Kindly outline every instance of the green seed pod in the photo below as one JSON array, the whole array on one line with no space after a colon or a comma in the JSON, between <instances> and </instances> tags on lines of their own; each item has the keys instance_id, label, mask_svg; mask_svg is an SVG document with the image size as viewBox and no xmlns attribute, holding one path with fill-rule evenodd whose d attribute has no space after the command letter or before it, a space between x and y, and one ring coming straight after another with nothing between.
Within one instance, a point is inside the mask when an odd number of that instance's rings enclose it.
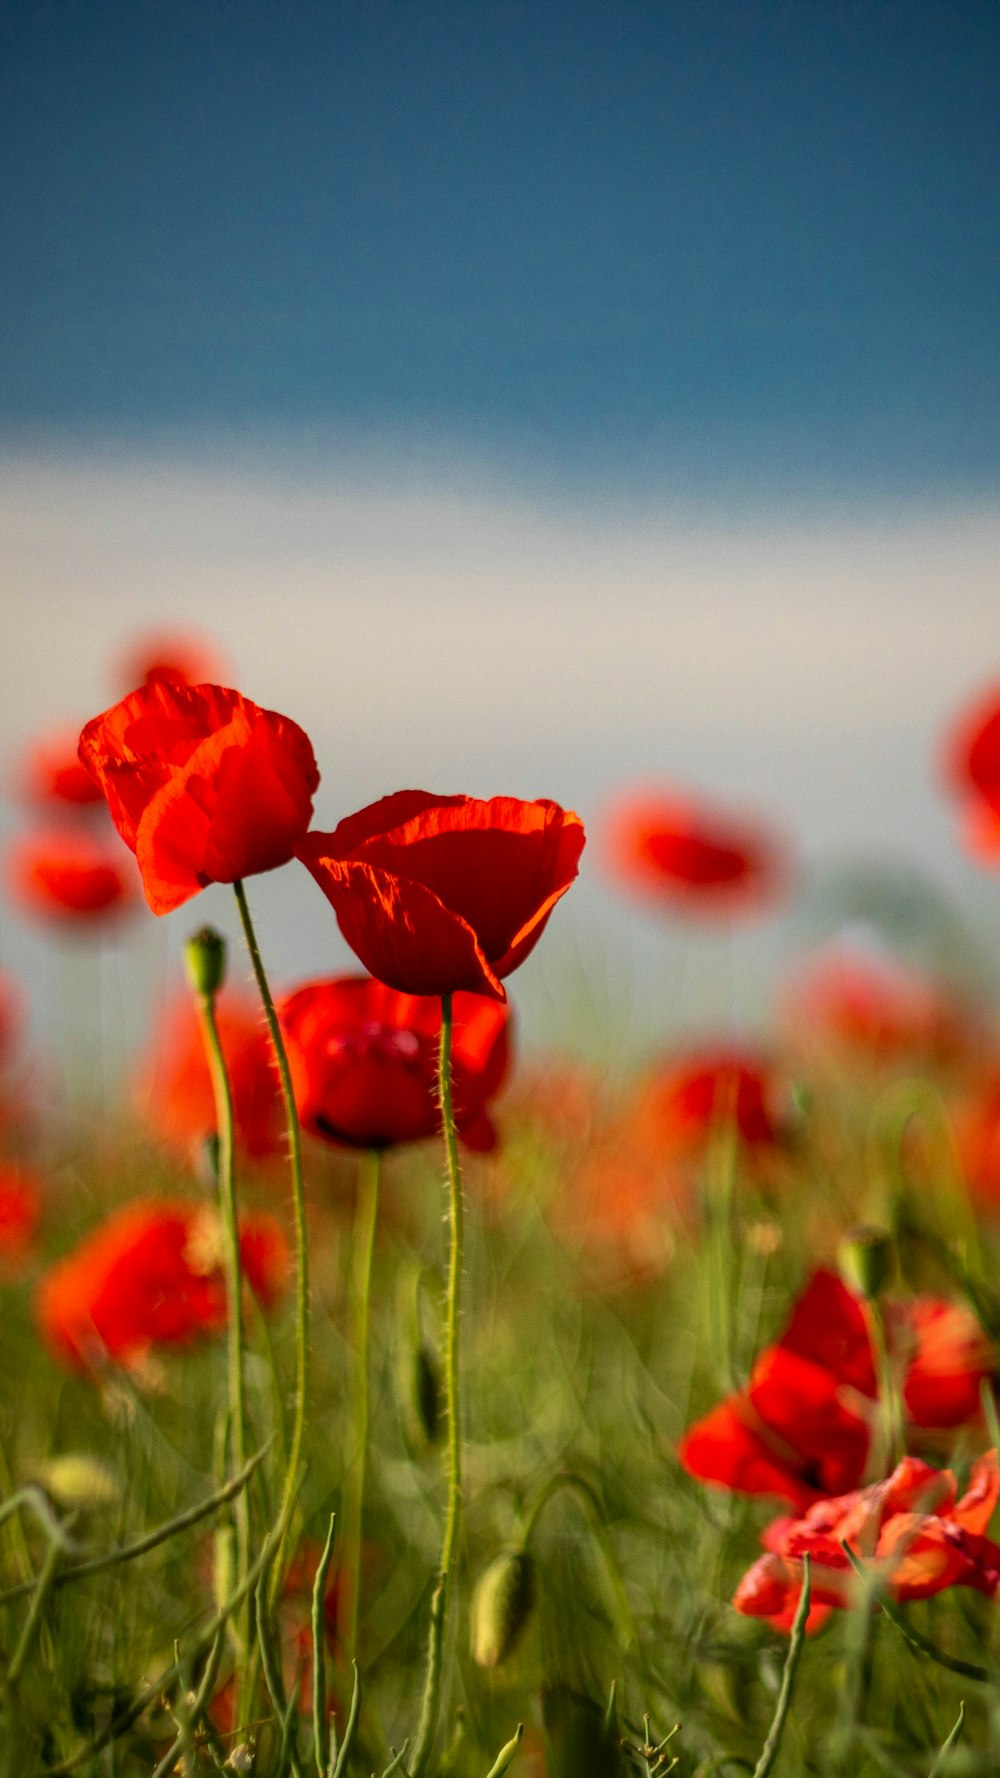
<instances>
[{"instance_id":1,"label":"green seed pod","mask_svg":"<svg viewBox=\"0 0 1000 1778\"><path fill-rule=\"evenodd\" d=\"M859 1226L848 1233L840 1244L838 1255L840 1271L844 1281L855 1294L867 1300L873 1300L880 1296L889 1282L893 1271L894 1257L892 1237L887 1231L869 1226Z\"/></svg>"},{"instance_id":2,"label":"green seed pod","mask_svg":"<svg viewBox=\"0 0 1000 1778\"><path fill-rule=\"evenodd\" d=\"M413 1444L418 1447L433 1446L439 1442L443 1431L442 1392L436 1361L424 1342L407 1341L402 1351L398 1380L401 1402L408 1432Z\"/></svg>"},{"instance_id":3,"label":"green seed pod","mask_svg":"<svg viewBox=\"0 0 1000 1778\"><path fill-rule=\"evenodd\" d=\"M510 1549L500 1553L482 1574L476 1587L472 1603L472 1653L477 1665L493 1669L503 1664L514 1650L526 1626L534 1605L535 1593L533 1563L528 1553L520 1549Z\"/></svg>"},{"instance_id":4,"label":"green seed pod","mask_svg":"<svg viewBox=\"0 0 1000 1778\"><path fill-rule=\"evenodd\" d=\"M206 999L214 999L224 982L226 965L226 942L222 935L210 927L204 927L190 937L185 944L185 961L189 982L195 993Z\"/></svg>"}]
</instances>

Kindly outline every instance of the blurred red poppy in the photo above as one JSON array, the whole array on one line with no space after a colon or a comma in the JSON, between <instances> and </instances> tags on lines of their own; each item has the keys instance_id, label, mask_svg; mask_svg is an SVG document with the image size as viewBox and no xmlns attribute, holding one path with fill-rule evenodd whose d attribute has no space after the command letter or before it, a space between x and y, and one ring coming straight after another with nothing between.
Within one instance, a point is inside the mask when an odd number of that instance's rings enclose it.
<instances>
[{"instance_id":1,"label":"blurred red poppy","mask_svg":"<svg viewBox=\"0 0 1000 1778\"><path fill-rule=\"evenodd\" d=\"M349 1146L383 1148L432 1136L440 1131L437 1076L442 1007L437 997L403 994L368 976L348 976L303 985L279 1006L302 1125L322 1138ZM452 1053L453 1098L459 1134L468 1147L484 1152L496 1146L496 1133L485 1108L503 1084L510 1061L510 1021L507 1007L485 996L462 993L455 995Z\"/></svg>"},{"instance_id":2,"label":"blurred red poppy","mask_svg":"<svg viewBox=\"0 0 1000 1778\"><path fill-rule=\"evenodd\" d=\"M80 741L80 756L105 794L118 832L137 856L147 900L154 913L168 913L212 882L230 882L277 867L289 861L308 827L319 776L309 739L297 724L242 697L238 692L215 685L182 686L160 680L149 683L85 726Z\"/></svg>"},{"instance_id":3,"label":"blurred red poppy","mask_svg":"<svg viewBox=\"0 0 1000 1778\"><path fill-rule=\"evenodd\" d=\"M183 632L151 633L135 639L120 654L116 668L116 679L126 693L134 688L155 681L181 685L219 684L226 676L227 667L213 646L202 639Z\"/></svg>"},{"instance_id":4,"label":"blurred red poppy","mask_svg":"<svg viewBox=\"0 0 1000 1778\"><path fill-rule=\"evenodd\" d=\"M966 835L970 850L989 864L1000 858L1000 687L994 687L978 699L967 715L960 719L946 740L944 754L945 773L949 784L965 804Z\"/></svg>"},{"instance_id":5,"label":"blurred red poppy","mask_svg":"<svg viewBox=\"0 0 1000 1778\"><path fill-rule=\"evenodd\" d=\"M422 791L399 791L343 820L332 833L311 833L298 845L298 854L331 902L344 937L371 975L404 993L441 995L463 989L505 999L502 979L522 963L538 941L554 906L575 879L585 836L580 818L549 801L527 802L501 797L483 801L463 796L438 797Z\"/></svg>"},{"instance_id":6,"label":"blurred red poppy","mask_svg":"<svg viewBox=\"0 0 1000 1778\"><path fill-rule=\"evenodd\" d=\"M226 1318L225 1286L220 1265L222 1234L218 1212L210 1205L170 1200L138 1200L119 1209L46 1274L39 1288L36 1307L41 1331L53 1355L77 1370L100 1370L109 1360L128 1368L138 1366L153 1347L182 1345L223 1328ZM283 1292L288 1269L288 1249L284 1234L274 1218L258 1215L240 1220L240 1248L245 1277L264 1307L272 1305Z\"/></svg>"},{"instance_id":7,"label":"blurred red poppy","mask_svg":"<svg viewBox=\"0 0 1000 1778\"><path fill-rule=\"evenodd\" d=\"M1000 1214L1000 1069L995 1063L971 1088L955 1114L956 1141L963 1174L971 1197L981 1211L995 1217Z\"/></svg>"},{"instance_id":8,"label":"blurred red poppy","mask_svg":"<svg viewBox=\"0 0 1000 1778\"><path fill-rule=\"evenodd\" d=\"M777 900L788 886L792 870L784 849L772 835L743 816L733 816L678 792L667 790L620 796L607 825L606 848L611 867L630 887L651 898L699 915L726 914L757 909Z\"/></svg>"},{"instance_id":9,"label":"blurred red poppy","mask_svg":"<svg viewBox=\"0 0 1000 1778\"><path fill-rule=\"evenodd\" d=\"M35 741L28 749L22 770L21 789L24 799L34 804L78 808L103 804L103 793L79 757L79 730L75 728L48 734Z\"/></svg>"},{"instance_id":10,"label":"blurred red poppy","mask_svg":"<svg viewBox=\"0 0 1000 1778\"><path fill-rule=\"evenodd\" d=\"M91 929L123 914L137 898L133 873L118 853L87 832L77 829L55 828L20 839L13 844L8 859L8 878L12 894L27 912L68 928Z\"/></svg>"},{"instance_id":11,"label":"blurred red poppy","mask_svg":"<svg viewBox=\"0 0 1000 1778\"><path fill-rule=\"evenodd\" d=\"M994 1598L1000 1597L1000 1548L985 1535L1000 1494L1000 1472L994 1450L974 1462L968 1488L959 1500L955 1478L949 1470L936 1470L914 1457L905 1457L887 1479L862 1490L820 1501L800 1518L778 1520L766 1530L762 1539L768 1553L756 1561L741 1581L732 1603L744 1614L764 1619L787 1631L801 1594L804 1555L810 1555L812 1599L816 1609L849 1606L855 1577L843 1543L879 1573L890 1596L901 1601L928 1598L951 1586L967 1586Z\"/></svg>"},{"instance_id":12,"label":"blurred red poppy","mask_svg":"<svg viewBox=\"0 0 1000 1778\"><path fill-rule=\"evenodd\" d=\"M25 1256L40 1220L42 1197L40 1180L32 1170L11 1161L0 1161L0 1263L16 1264Z\"/></svg>"},{"instance_id":13,"label":"blurred red poppy","mask_svg":"<svg viewBox=\"0 0 1000 1778\"><path fill-rule=\"evenodd\" d=\"M996 1372L996 1354L991 1342L970 1307L931 1298L920 1297L904 1303L889 1304L891 1344L907 1359L902 1399L910 1422L922 1429L953 1429L980 1417L982 1385Z\"/></svg>"},{"instance_id":14,"label":"blurred red poppy","mask_svg":"<svg viewBox=\"0 0 1000 1778\"><path fill-rule=\"evenodd\" d=\"M157 1023L150 1049L137 1075L133 1099L138 1115L163 1145L186 1158L216 1131L215 1101L199 1015L189 996L171 1003ZM226 987L216 1001L217 1022L233 1098L236 1147L246 1158L263 1159L285 1152L285 1123L272 1053L258 1003Z\"/></svg>"},{"instance_id":15,"label":"blurred red poppy","mask_svg":"<svg viewBox=\"0 0 1000 1778\"><path fill-rule=\"evenodd\" d=\"M783 1137L783 1122L777 1081L764 1059L748 1049L712 1048L671 1059L648 1077L641 1090L633 1115L651 1147L664 1154L703 1149L714 1129L732 1128L743 1146L753 1149L777 1147Z\"/></svg>"},{"instance_id":16,"label":"blurred red poppy","mask_svg":"<svg viewBox=\"0 0 1000 1778\"><path fill-rule=\"evenodd\" d=\"M698 1478L745 1494L776 1494L802 1510L821 1498L860 1484L867 1463L877 1390L875 1363L864 1307L832 1271L818 1270L799 1299L780 1341L757 1357L747 1389L730 1396L686 1432L677 1452L683 1467ZM924 1430L947 1430L979 1417L981 1381L992 1373L995 1359L990 1343L969 1310L934 1299L922 1298L885 1305L892 1350L904 1368L903 1399L912 1424Z\"/></svg>"},{"instance_id":17,"label":"blurred red poppy","mask_svg":"<svg viewBox=\"0 0 1000 1778\"><path fill-rule=\"evenodd\" d=\"M793 1033L814 1047L821 1045L868 1064L921 1062L931 1065L944 1065L962 1054L974 1036L974 1020L949 985L909 967L888 954L839 947L812 957L792 978L783 997L786 1016Z\"/></svg>"}]
</instances>

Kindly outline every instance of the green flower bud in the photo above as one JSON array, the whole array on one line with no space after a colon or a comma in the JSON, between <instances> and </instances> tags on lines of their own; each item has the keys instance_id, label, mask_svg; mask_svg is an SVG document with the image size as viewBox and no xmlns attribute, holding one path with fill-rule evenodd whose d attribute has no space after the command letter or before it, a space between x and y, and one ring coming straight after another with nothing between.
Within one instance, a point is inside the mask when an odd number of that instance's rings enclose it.
<instances>
[{"instance_id":1,"label":"green flower bud","mask_svg":"<svg viewBox=\"0 0 1000 1778\"><path fill-rule=\"evenodd\" d=\"M887 1231L869 1226L859 1226L848 1233L840 1244L838 1255L840 1271L844 1281L855 1294L867 1300L873 1300L882 1294L890 1280L894 1267L894 1250L892 1237Z\"/></svg>"},{"instance_id":2,"label":"green flower bud","mask_svg":"<svg viewBox=\"0 0 1000 1778\"><path fill-rule=\"evenodd\" d=\"M226 942L222 935L210 927L204 927L190 937L185 944L185 961L189 981L196 994L208 999L213 999L222 987L225 976L226 960Z\"/></svg>"},{"instance_id":3,"label":"green flower bud","mask_svg":"<svg viewBox=\"0 0 1000 1778\"><path fill-rule=\"evenodd\" d=\"M500 1553L482 1574L476 1587L472 1603L472 1653L477 1665L493 1669L503 1664L514 1650L526 1626L534 1605L535 1593L533 1564L527 1552L520 1549L510 1549Z\"/></svg>"}]
</instances>

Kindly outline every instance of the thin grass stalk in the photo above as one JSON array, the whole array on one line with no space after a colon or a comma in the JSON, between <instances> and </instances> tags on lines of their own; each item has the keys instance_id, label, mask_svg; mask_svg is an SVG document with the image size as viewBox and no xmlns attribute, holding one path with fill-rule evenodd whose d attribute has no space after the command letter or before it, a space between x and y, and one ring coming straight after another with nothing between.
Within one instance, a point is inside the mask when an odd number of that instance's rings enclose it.
<instances>
[{"instance_id":1,"label":"thin grass stalk","mask_svg":"<svg viewBox=\"0 0 1000 1778\"><path fill-rule=\"evenodd\" d=\"M336 1514L331 1514L325 1545L317 1567L311 1602L311 1623L313 1670L312 1676L313 1690L312 1702L313 1712L314 1757L319 1778L325 1778L330 1764L330 1731L327 1716L327 1689L325 1631L325 1599L326 1583L333 1554L336 1523Z\"/></svg>"},{"instance_id":2,"label":"thin grass stalk","mask_svg":"<svg viewBox=\"0 0 1000 1778\"><path fill-rule=\"evenodd\" d=\"M957 1745L963 1733L965 1720L965 1705L964 1701L960 1703L958 1717L953 1727L939 1751L927 1778L940 1778L948 1769L950 1753Z\"/></svg>"},{"instance_id":3,"label":"thin grass stalk","mask_svg":"<svg viewBox=\"0 0 1000 1778\"><path fill-rule=\"evenodd\" d=\"M344 1629L344 1654L349 1663L358 1653L362 1537L370 1406L369 1365L371 1283L381 1175L381 1153L371 1148L362 1155L359 1170L351 1252L351 1323L354 1360L353 1425L353 1450L345 1485L344 1522L344 1582L348 1617Z\"/></svg>"},{"instance_id":4,"label":"thin grass stalk","mask_svg":"<svg viewBox=\"0 0 1000 1778\"><path fill-rule=\"evenodd\" d=\"M285 1045L256 937L243 883L239 880L233 885L245 939L263 1007L278 1070L288 1135L294 1211L296 1266L296 1366L292 1432L277 1515L279 1545L271 1576L270 1597L272 1607L281 1588L285 1540L293 1511L304 1444L309 1385L309 1259L300 1126Z\"/></svg>"},{"instance_id":5,"label":"thin grass stalk","mask_svg":"<svg viewBox=\"0 0 1000 1778\"><path fill-rule=\"evenodd\" d=\"M807 1553L803 1559L803 1574L802 1589L792 1628L790 1644L785 1663L773 1720L753 1774L753 1778L768 1778L776 1761L789 1712L798 1667L805 1642L807 1622L811 1599L810 1557Z\"/></svg>"},{"instance_id":6,"label":"thin grass stalk","mask_svg":"<svg viewBox=\"0 0 1000 1778\"><path fill-rule=\"evenodd\" d=\"M445 1399L447 1434L447 1501L440 1562L430 1608L426 1671L417 1736L411 1766L412 1778L421 1778L432 1752L441 1701L443 1649L450 1589L457 1548L462 1506L460 1392L460 1319L463 1242L463 1200L452 1088L452 1050L453 1018L452 995L443 995L439 1061L439 1102L447 1163L449 1246L445 1341Z\"/></svg>"}]
</instances>

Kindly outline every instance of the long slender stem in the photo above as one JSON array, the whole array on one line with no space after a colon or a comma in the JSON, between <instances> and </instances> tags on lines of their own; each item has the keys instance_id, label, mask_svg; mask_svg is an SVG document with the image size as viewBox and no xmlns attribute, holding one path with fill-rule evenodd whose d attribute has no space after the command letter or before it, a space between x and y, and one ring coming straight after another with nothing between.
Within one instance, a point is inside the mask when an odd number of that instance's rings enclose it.
<instances>
[{"instance_id":1,"label":"long slender stem","mask_svg":"<svg viewBox=\"0 0 1000 1778\"><path fill-rule=\"evenodd\" d=\"M443 1650L449 1594L461 1520L460 1310L463 1243L463 1206L457 1135L453 1107L451 1061L453 1021L451 994L443 995L439 1066L439 1099L447 1163L449 1224L449 1262L447 1292L445 1363L447 1442L447 1501L440 1563L430 1609L426 1674L416 1743L410 1769L413 1778L421 1778L432 1752L441 1699Z\"/></svg>"},{"instance_id":2,"label":"long slender stem","mask_svg":"<svg viewBox=\"0 0 1000 1778\"><path fill-rule=\"evenodd\" d=\"M294 1210L296 1262L296 1370L292 1433L277 1517L279 1540L271 1577L270 1594L272 1604L281 1588L283 1570L283 1548L294 1505L305 1434L309 1381L309 1264L300 1125L291 1080L289 1064L279 1022L262 961L242 881L235 882L234 890L246 941L278 1068L288 1134Z\"/></svg>"},{"instance_id":3,"label":"long slender stem","mask_svg":"<svg viewBox=\"0 0 1000 1778\"><path fill-rule=\"evenodd\" d=\"M353 1442L345 1484L344 1525L345 1558L344 1581L347 1617L343 1639L345 1659L352 1662L357 1654L363 1513L370 1403L369 1382L370 1307L372 1270L381 1173L381 1153L373 1148L362 1155L359 1171L351 1251L351 1317L354 1360Z\"/></svg>"},{"instance_id":4,"label":"long slender stem","mask_svg":"<svg viewBox=\"0 0 1000 1778\"><path fill-rule=\"evenodd\" d=\"M754 1771L754 1778L768 1778L776 1761L790 1707L796 1673L804 1644L811 1597L810 1559L808 1554L804 1557L802 1589L792 1628L791 1637L774 1715L764 1746Z\"/></svg>"},{"instance_id":5,"label":"long slender stem","mask_svg":"<svg viewBox=\"0 0 1000 1778\"><path fill-rule=\"evenodd\" d=\"M242 1278L234 1168L234 1112L232 1092L218 1027L214 995L198 994L198 1002L215 1103L218 1140L217 1183L223 1222L225 1279L227 1300L227 1361L230 1432L229 1476L241 1474L246 1464L244 1357L243 1345ZM245 1577L249 1561L249 1506L247 1490L239 1490L234 1500L237 1547L237 1583Z\"/></svg>"}]
</instances>

